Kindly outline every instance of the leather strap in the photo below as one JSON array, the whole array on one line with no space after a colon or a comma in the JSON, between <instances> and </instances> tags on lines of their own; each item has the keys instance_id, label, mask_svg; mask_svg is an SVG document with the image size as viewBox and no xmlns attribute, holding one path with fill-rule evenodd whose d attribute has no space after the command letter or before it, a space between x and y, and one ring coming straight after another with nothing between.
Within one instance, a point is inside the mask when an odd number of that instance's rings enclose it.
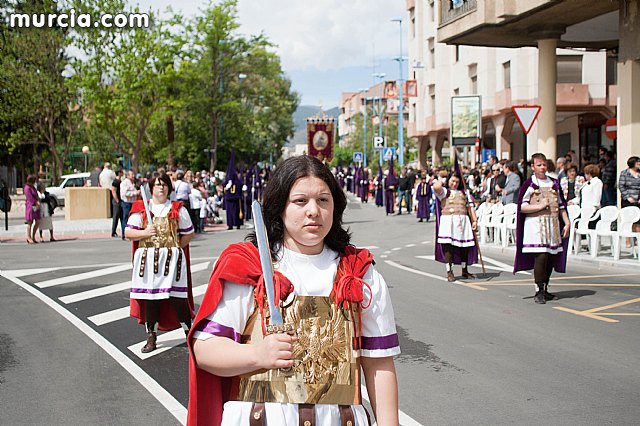
<instances>
[{"instance_id":1,"label":"leather strap","mask_svg":"<svg viewBox=\"0 0 640 426\"><path fill-rule=\"evenodd\" d=\"M341 426L355 426L355 422L354 415L352 409L350 405L339 405L340 416L341 422Z\"/></svg>"},{"instance_id":2,"label":"leather strap","mask_svg":"<svg viewBox=\"0 0 640 426\"><path fill-rule=\"evenodd\" d=\"M299 422L299 426L315 426L315 404L298 404Z\"/></svg>"},{"instance_id":3,"label":"leather strap","mask_svg":"<svg viewBox=\"0 0 640 426\"><path fill-rule=\"evenodd\" d=\"M263 403L254 402L252 405L250 417L250 426L266 426L266 419L265 404Z\"/></svg>"}]
</instances>

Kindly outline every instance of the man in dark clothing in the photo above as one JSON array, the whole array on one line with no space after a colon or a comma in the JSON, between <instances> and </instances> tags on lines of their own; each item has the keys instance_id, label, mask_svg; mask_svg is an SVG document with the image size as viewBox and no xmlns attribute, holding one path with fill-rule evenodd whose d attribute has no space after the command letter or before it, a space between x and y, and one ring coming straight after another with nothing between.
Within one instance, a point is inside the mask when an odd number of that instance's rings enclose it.
<instances>
[{"instance_id":1,"label":"man in dark clothing","mask_svg":"<svg viewBox=\"0 0 640 426\"><path fill-rule=\"evenodd\" d=\"M413 204L412 206L413 198L413 191L418 175L415 170L414 171L412 167L409 167L408 170L407 175L409 179L408 201L407 204L408 208L408 212L412 212L413 210Z\"/></svg>"},{"instance_id":2,"label":"man in dark clothing","mask_svg":"<svg viewBox=\"0 0 640 426\"><path fill-rule=\"evenodd\" d=\"M409 195L410 191L410 179L407 173L407 168L403 166L399 180L398 186L399 192L398 207L398 211L397 215L402 215L402 204L403 198L405 201L405 206L409 214L411 212L410 207Z\"/></svg>"},{"instance_id":3,"label":"man in dark clothing","mask_svg":"<svg viewBox=\"0 0 640 426\"><path fill-rule=\"evenodd\" d=\"M112 228L111 237L118 237L116 230L118 226L118 222L122 220L122 212L120 192L120 186L123 174L123 172L120 168L116 173L116 177L112 183L111 190L112 216Z\"/></svg>"},{"instance_id":4,"label":"man in dark clothing","mask_svg":"<svg viewBox=\"0 0 640 426\"><path fill-rule=\"evenodd\" d=\"M603 186L601 202L601 206L616 205L617 201L616 198L616 189L617 167L612 151L606 151L604 155L605 165L604 169L602 171L601 178Z\"/></svg>"}]
</instances>

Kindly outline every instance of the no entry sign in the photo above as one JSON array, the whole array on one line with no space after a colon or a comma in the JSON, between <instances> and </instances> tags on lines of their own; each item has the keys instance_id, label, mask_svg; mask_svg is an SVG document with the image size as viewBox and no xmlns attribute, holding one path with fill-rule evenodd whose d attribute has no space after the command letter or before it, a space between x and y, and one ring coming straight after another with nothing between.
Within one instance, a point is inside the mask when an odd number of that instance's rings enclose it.
<instances>
[{"instance_id":1,"label":"no entry sign","mask_svg":"<svg viewBox=\"0 0 640 426\"><path fill-rule=\"evenodd\" d=\"M608 119L605 124L605 132L606 136L610 139L616 139L617 137L617 119L614 117Z\"/></svg>"}]
</instances>

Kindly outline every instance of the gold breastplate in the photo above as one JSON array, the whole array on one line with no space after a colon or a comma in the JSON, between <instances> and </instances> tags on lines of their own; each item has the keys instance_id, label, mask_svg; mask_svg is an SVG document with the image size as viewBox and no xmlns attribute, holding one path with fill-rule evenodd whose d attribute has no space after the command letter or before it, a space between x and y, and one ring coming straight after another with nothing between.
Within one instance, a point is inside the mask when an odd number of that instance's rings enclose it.
<instances>
[{"instance_id":1,"label":"gold breastplate","mask_svg":"<svg viewBox=\"0 0 640 426\"><path fill-rule=\"evenodd\" d=\"M543 203L544 199L549 199L549 208L540 211L527 215L533 217L553 215L557 216L559 211L558 194L556 190L552 188L546 187L542 187L535 190L531 196L530 201L530 205L539 205Z\"/></svg>"},{"instance_id":2,"label":"gold breastplate","mask_svg":"<svg viewBox=\"0 0 640 426\"><path fill-rule=\"evenodd\" d=\"M353 349L354 327L351 315L335 305L329 297L303 296L296 296L291 304L283 310L284 322L293 324L297 340L293 346L294 364L290 372L276 369L252 373L241 377L238 396L232 399L256 402L266 402L318 404L338 404L347 405L360 403L360 374L358 353ZM244 335L248 343L256 343L263 339L259 312L257 308L248 321Z\"/></svg>"},{"instance_id":3,"label":"gold breastplate","mask_svg":"<svg viewBox=\"0 0 640 426\"><path fill-rule=\"evenodd\" d=\"M178 222L177 219L170 219L166 217L153 217L152 220L157 232L156 236L141 240L140 239L139 247L144 248L162 248L179 247L179 239L177 233L177 226Z\"/></svg>"},{"instance_id":4,"label":"gold breastplate","mask_svg":"<svg viewBox=\"0 0 640 426\"><path fill-rule=\"evenodd\" d=\"M463 192L458 191L456 192L452 192L447 198L443 199L442 206L442 215L467 215L467 198Z\"/></svg>"}]
</instances>

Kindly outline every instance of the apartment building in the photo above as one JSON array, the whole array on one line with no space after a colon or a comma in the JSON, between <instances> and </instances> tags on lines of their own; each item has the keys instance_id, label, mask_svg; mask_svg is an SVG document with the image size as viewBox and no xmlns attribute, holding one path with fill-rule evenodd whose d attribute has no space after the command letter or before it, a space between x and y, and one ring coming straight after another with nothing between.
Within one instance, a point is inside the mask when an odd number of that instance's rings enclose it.
<instances>
[{"instance_id":1,"label":"apartment building","mask_svg":"<svg viewBox=\"0 0 640 426\"><path fill-rule=\"evenodd\" d=\"M628 36L627 17L621 17L617 2L592 2L584 0L551 1L539 0L528 1L436 0L407 0L409 60L409 76L418 82L418 97L410 99L407 135L417 139L421 166L426 164L426 153L430 148L434 163L441 162L443 149L450 142L451 96L480 95L482 113L481 150L494 150L498 157L518 160L540 150L550 157L564 155L570 148L577 153L579 162L596 160L598 147L605 147L618 153L619 170L626 168L626 159L633 152L640 153L640 112L638 50L638 35ZM537 121L526 138L510 107L515 105L541 105L542 109ZM608 118L617 117L626 127L624 132L619 131L618 140L606 137L604 125ZM634 58L621 66L621 40L625 40L627 49L625 55ZM630 144L620 149L622 134ZM627 117L620 119L619 114L624 104ZM618 86L622 69L624 90ZM632 133L636 142L631 149Z\"/></svg>"}]
</instances>

